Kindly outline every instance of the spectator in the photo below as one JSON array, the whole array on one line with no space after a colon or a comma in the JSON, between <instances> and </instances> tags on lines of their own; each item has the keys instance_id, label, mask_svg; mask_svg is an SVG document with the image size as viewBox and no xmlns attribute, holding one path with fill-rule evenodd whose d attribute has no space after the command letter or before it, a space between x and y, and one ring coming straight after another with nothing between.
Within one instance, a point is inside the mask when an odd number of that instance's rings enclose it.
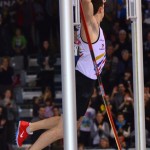
<instances>
[{"instance_id":1,"label":"spectator","mask_svg":"<svg viewBox=\"0 0 150 150\"><path fill-rule=\"evenodd\" d=\"M110 111L113 118L116 118L116 114L113 112L115 112L112 104L113 104L112 100L111 100L109 95L107 94L105 94L105 98L107 106L109 106ZM104 121L109 122L109 118L107 117L107 113L105 109L105 113L102 114L106 116L104 116Z\"/></svg>"},{"instance_id":2,"label":"spectator","mask_svg":"<svg viewBox=\"0 0 150 150\"><path fill-rule=\"evenodd\" d=\"M35 37L35 44L36 48L39 48L40 47L42 43L46 36L47 39L48 38L50 33L49 34L48 22L46 22L46 18L47 16L45 8L45 3L47 2L40 0L35 0L33 3L33 7L34 21L35 35L34 33ZM52 22L51 23L52 25Z\"/></svg>"},{"instance_id":3,"label":"spectator","mask_svg":"<svg viewBox=\"0 0 150 150\"><path fill-rule=\"evenodd\" d=\"M0 149L3 150L7 150L7 146L6 142L7 144L6 137L6 131L7 131L6 127L7 119L7 115L4 109L4 107L0 106Z\"/></svg>"},{"instance_id":4,"label":"spectator","mask_svg":"<svg viewBox=\"0 0 150 150\"><path fill-rule=\"evenodd\" d=\"M119 133L118 136L121 147L126 149L127 147L127 143L125 139L125 135L124 137L123 133Z\"/></svg>"},{"instance_id":5,"label":"spectator","mask_svg":"<svg viewBox=\"0 0 150 150\"><path fill-rule=\"evenodd\" d=\"M56 149L61 150L62 149L63 150L63 140L62 139L57 141L53 143L52 144L52 149ZM53 117L60 116L61 116L60 108L57 106L53 106Z\"/></svg>"},{"instance_id":6,"label":"spectator","mask_svg":"<svg viewBox=\"0 0 150 150\"><path fill-rule=\"evenodd\" d=\"M54 97L54 69L55 57L53 52L50 48L49 43L46 39L44 42L43 40L43 44L38 56L38 64L40 65L41 69L41 71L39 75L39 85L43 87L47 86L51 87L52 93Z\"/></svg>"},{"instance_id":7,"label":"spectator","mask_svg":"<svg viewBox=\"0 0 150 150\"><path fill-rule=\"evenodd\" d=\"M107 3L106 5L105 3L105 16L102 23L102 26L106 34L109 35L111 31L110 25L111 26L113 26L113 22L116 14L114 13L117 13L113 10L115 9L115 4L113 0L108 0Z\"/></svg>"},{"instance_id":8,"label":"spectator","mask_svg":"<svg viewBox=\"0 0 150 150\"><path fill-rule=\"evenodd\" d=\"M91 129L93 124L93 120L95 117L95 111L90 105L92 104L89 104L89 106L83 118L80 126L80 130L79 143L83 144L85 147L90 147L91 145Z\"/></svg>"},{"instance_id":9,"label":"spectator","mask_svg":"<svg viewBox=\"0 0 150 150\"><path fill-rule=\"evenodd\" d=\"M4 57L3 56L2 61L0 65L0 89L1 95L5 90L5 89L9 87L11 88L13 83L13 79L14 71L12 67L10 65L9 61L9 57Z\"/></svg>"},{"instance_id":10,"label":"spectator","mask_svg":"<svg viewBox=\"0 0 150 150\"><path fill-rule=\"evenodd\" d=\"M45 105L46 105L45 108L45 117L48 118L53 116L53 105L52 100L48 98L47 100L46 98Z\"/></svg>"},{"instance_id":11,"label":"spectator","mask_svg":"<svg viewBox=\"0 0 150 150\"><path fill-rule=\"evenodd\" d=\"M10 56L12 55L11 50L11 33L10 28L9 21L7 17L5 18L3 14L0 13L0 56ZM8 14L7 12L6 14Z\"/></svg>"},{"instance_id":12,"label":"spectator","mask_svg":"<svg viewBox=\"0 0 150 150\"><path fill-rule=\"evenodd\" d=\"M113 108L112 112L113 111L116 115L118 111L118 106L120 106L122 104L124 96L126 92L126 88L124 84L123 83L119 83L118 86L116 86L114 87L112 92L111 96L110 100L111 98L111 103Z\"/></svg>"},{"instance_id":13,"label":"spectator","mask_svg":"<svg viewBox=\"0 0 150 150\"><path fill-rule=\"evenodd\" d=\"M78 149L79 150L84 150L84 148L85 148L83 144L79 144Z\"/></svg>"},{"instance_id":14,"label":"spectator","mask_svg":"<svg viewBox=\"0 0 150 150\"><path fill-rule=\"evenodd\" d=\"M128 50L123 50L121 54L122 57L120 58L122 58L120 62L118 68L119 66L118 71L119 69L118 73L119 71L119 78L121 81L121 78L124 74L126 72L132 72L132 59Z\"/></svg>"},{"instance_id":15,"label":"spectator","mask_svg":"<svg viewBox=\"0 0 150 150\"><path fill-rule=\"evenodd\" d=\"M133 117L134 119L134 113L133 102L134 104L133 99L130 95L131 94L126 93L128 94L125 94L123 103L119 106L117 107L119 107L119 111L124 113L124 115L127 121L130 125L132 125L134 120Z\"/></svg>"},{"instance_id":16,"label":"spectator","mask_svg":"<svg viewBox=\"0 0 150 150\"><path fill-rule=\"evenodd\" d=\"M38 116L38 112L40 105L40 98L38 97L33 97L33 117L37 117Z\"/></svg>"},{"instance_id":17,"label":"spectator","mask_svg":"<svg viewBox=\"0 0 150 150\"><path fill-rule=\"evenodd\" d=\"M45 119L45 106L41 105L40 106L38 112L38 116L33 118L31 122L35 122ZM37 139L45 130L37 130L39 131L35 131L33 135L31 135L31 140L33 144ZM47 147L42 150L49 150L49 148Z\"/></svg>"},{"instance_id":18,"label":"spectator","mask_svg":"<svg viewBox=\"0 0 150 150\"><path fill-rule=\"evenodd\" d=\"M124 49L130 50L130 54L131 52L131 45L129 41L127 36L127 32L126 31L122 29L122 30L119 31L118 40L116 43L115 48L114 46L115 53L114 53L120 60L121 58L121 54Z\"/></svg>"},{"instance_id":19,"label":"spectator","mask_svg":"<svg viewBox=\"0 0 150 150\"><path fill-rule=\"evenodd\" d=\"M59 30L59 7L58 9L59 3L58 5L59 1L57 0L56 1L50 0L46 0L46 5L45 5L46 7L45 8L48 15L48 21L47 19L48 23L49 27L48 27L50 30L50 44L52 47L56 47L54 46L58 45L59 42L57 38L58 38ZM57 45L56 43L57 41Z\"/></svg>"},{"instance_id":20,"label":"spectator","mask_svg":"<svg viewBox=\"0 0 150 150\"><path fill-rule=\"evenodd\" d=\"M117 18L119 21L121 25L121 27L127 28L126 27L126 1L124 0L117 0Z\"/></svg>"},{"instance_id":21,"label":"spectator","mask_svg":"<svg viewBox=\"0 0 150 150\"><path fill-rule=\"evenodd\" d=\"M150 89L149 84L148 84L144 86L144 94L146 94L150 99Z\"/></svg>"},{"instance_id":22,"label":"spectator","mask_svg":"<svg viewBox=\"0 0 150 150\"><path fill-rule=\"evenodd\" d=\"M119 61L117 57L115 56L114 56L113 52L114 54L114 49L113 45L108 45L106 51L107 60L106 62L102 73L104 86L105 87L105 91L107 91L107 93L110 93L112 90L118 79L117 77L118 73L118 67Z\"/></svg>"},{"instance_id":23,"label":"spectator","mask_svg":"<svg viewBox=\"0 0 150 150\"><path fill-rule=\"evenodd\" d=\"M150 4L149 0L146 0L141 2L146 4L144 5L146 6L142 5L143 11L143 25L144 23L143 30L145 26L146 27L148 28L146 29L149 29L150 21Z\"/></svg>"},{"instance_id":24,"label":"spectator","mask_svg":"<svg viewBox=\"0 0 150 150\"><path fill-rule=\"evenodd\" d=\"M38 116L33 118L32 121L33 122L39 121L40 120L45 119L45 106L44 105L40 105L38 112Z\"/></svg>"},{"instance_id":25,"label":"spectator","mask_svg":"<svg viewBox=\"0 0 150 150\"><path fill-rule=\"evenodd\" d=\"M28 44L27 48L31 50L32 46L31 30L33 21L33 17L32 4L34 2L27 0L16 0L16 3L15 1L13 8L14 6L15 13L16 27L17 27L21 28L26 37L28 42L27 44ZM30 53L30 51L27 52Z\"/></svg>"},{"instance_id":26,"label":"spectator","mask_svg":"<svg viewBox=\"0 0 150 150\"><path fill-rule=\"evenodd\" d=\"M122 81L131 93L132 93L132 83L133 83L132 79L133 81L132 77L132 73L129 71L125 71L125 72L122 78L121 79L121 83Z\"/></svg>"},{"instance_id":27,"label":"spectator","mask_svg":"<svg viewBox=\"0 0 150 150\"><path fill-rule=\"evenodd\" d=\"M50 88L49 87L45 87L45 88L41 96L40 97L40 103L45 104L46 100L48 99L52 99L53 97L52 96L52 92Z\"/></svg>"},{"instance_id":28,"label":"spectator","mask_svg":"<svg viewBox=\"0 0 150 150\"><path fill-rule=\"evenodd\" d=\"M22 34L21 29L17 28L15 32L15 34L12 40L12 45L13 51L15 55L23 55L23 57L26 53L26 48L27 42L25 36Z\"/></svg>"},{"instance_id":29,"label":"spectator","mask_svg":"<svg viewBox=\"0 0 150 150\"><path fill-rule=\"evenodd\" d=\"M125 138L125 141L128 142L129 142L130 133L131 127L130 126L124 117L124 114L122 113L118 113L117 116L117 118L115 122L116 129L118 133L118 135L122 134ZM114 135L112 129L111 130L110 134L113 139L114 137Z\"/></svg>"},{"instance_id":30,"label":"spectator","mask_svg":"<svg viewBox=\"0 0 150 150\"><path fill-rule=\"evenodd\" d=\"M113 25L112 30L112 34L114 37L115 38L111 38L111 39L113 46L115 46L114 43L115 45L116 39L117 37L118 39L118 34L121 29L120 24L118 20L116 20ZM115 39L115 40L112 39L116 38Z\"/></svg>"},{"instance_id":31,"label":"spectator","mask_svg":"<svg viewBox=\"0 0 150 150\"><path fill-rule=\"evenodd\" d=\"M104 115L102 113L98 112L96 115L96 118L94 120L94 124L93 122L91 133L93 140L92 144L93 144L94 147L98 147L99 143L99 142L101 139L102 138L105 136L105 137L109 138L110 131L108 123L104 121Z\"/></svg>"},{"instance_id":32,"label":"spectator","mask_svg":"<svg viewBox=\"0 0 150 150\"><path fill-rule=\"evenodd\" d=\"M6 108L7 116L7 124L6 122L7 128L7 133L6 131L7 137L7 142L9 150L12 150L12 145L13 145L15 141L14 142L15 136L15 122L17 119L17 107L14 100L13 99L12 91L10 89L6 89L6 91L5 91L3 100L1 101L1 105Z\"/></svg>"},{"instance_id":33,"label":"spectator","mask_svg":"<svg viewBox=\"0 0 150 150\"><path fill-rule=\"evenodd\" d=\"M54 106L53 109L53 116L55 117L56 116L60 116L61 114L60 109L56 106Z\"/></svg>"},{"instance_id":34,"label":"spectator","mask_svg":"<svg viewBox=\"0 0 150 150\"><path fill-rule=\"evenodd\" d=\"M106 137L104 136L100 139L99 144L99 148L103 149L107 149L110 148L109 139Z\"/></svg>"}]
</instances>

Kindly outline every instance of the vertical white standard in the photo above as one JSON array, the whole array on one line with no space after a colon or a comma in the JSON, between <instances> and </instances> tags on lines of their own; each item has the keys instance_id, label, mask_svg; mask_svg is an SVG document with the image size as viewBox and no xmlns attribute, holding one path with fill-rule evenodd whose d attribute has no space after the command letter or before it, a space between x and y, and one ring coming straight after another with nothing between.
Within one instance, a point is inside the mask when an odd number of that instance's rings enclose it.
<instances>
[{"instance_id":1,"label":"vertical white standard","mask_svg":"<svg viewBox=\"0 0 150 150\"><path fill-rule=\"evenodd\" d=\"M134 103L135 129L135 149L138 150L146 150L146 146L145 127L145 120L144 101L144 86L143 67L143 51L142 32L142 19L141 0L127 0L127 19L131 19L132 23L132 49L133 57L133 73L134 91Z\"/></svg>"},{"instance_id":2,"label":"vertical white standard","mask_svg":"<svg viewBox=\"0 0 150 150\"><path fill-rule=\"evenodd\" d=\"M62 67L61 65L62 71L61 69L62 77L62 81L63 109L64 137L64 149L67 150L77 150L77 130L76 125L77 127L76 116L76 103L75 84L75 70L74 51L74 42L73 37L74 39L73 24L73 7L72 0L61 0L59 1L60 11L60 24L61 44L61 61Z\"/></svg>"}]
</instances>

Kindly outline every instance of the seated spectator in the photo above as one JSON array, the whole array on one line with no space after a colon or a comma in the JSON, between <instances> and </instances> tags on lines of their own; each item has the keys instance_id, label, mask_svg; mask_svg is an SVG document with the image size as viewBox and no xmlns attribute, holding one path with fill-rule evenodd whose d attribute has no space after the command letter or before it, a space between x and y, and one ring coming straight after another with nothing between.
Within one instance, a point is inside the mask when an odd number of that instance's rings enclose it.
<instances>
[{"instance_id":1,"label":"seated spectator","mask_svg":"<svg viewBox=\"0 0 150 150\"><path fill-rule=\"evenodd\" d=\"M15 131L15 121L17 120L17 116L18 110L17 112L17 107L14 100L13 99L12 91L9 89L7 89L4 94L4 97L2 101L1 100L1 105L6 108L7 116L7 133L6 131L7 137L7 142L9 149L12 149L12 145L14 144L15 134L14 135Z\"/></svg>"},{"instance_id":2,"label":"seated spectator","mask_svg":"<svg viewBox=\"0 0 150 150\"><path fill-rule=\"evenodd\" d=\"M49 87L45 87L45 88L41 96L40 97L40 103L46 104L45 103L47 99L51 99L52 100L53 99L52 94L52 92L50 88Z\"/></svg>"},{"instance_id":3,"label":"seated spectator","mask_svg":"<svg viewBox=\"0 0 150 150\"><path fill-rule=\"evenodd\" d=\"M33 118L31 121L32 122L40 121L41 120L45 119L45 106L44 105L40 105L38 112L38 116ZM31 135L31 139L32 143L34 143L40 135L44 132L46 131L44 130L37 130L39 131L35 131L33 135ZM49 150L49 148L47 147L42 150Z\"/></svg>"},{"instance_id":4,"label":"seated spectator","mask_svg":"<svg viewBox=\"0 0 150 150\"><path fill-rule=\"evenodd\" d=\"M119 66L118 71L119 75L119 79L121 79L121 78L124 74L124 73L128 71L128 72L132 72L132 59L130 54L129 51L124 49L121 54L121 58L123 59L119 62L119 64L118 68Z\"/></svg>"},{"instance_id":5,"label":"seated spectator","mask_svg":"<svg viewBox=\"0 0 150 150\"><path fill-rule=\"evenodd\" d=\"M94 147L98 147L99 143L99 142L101 139L102 138L105 136L105 137L109 138L110 134L110 129L108 123L104 121L104 117L102 113L98 112L96 115L96 118L94 119L94 123L93 123L91 131L91 134L93 141L92 143Z\"/></svg>"},{"instance_id":6,"label":"seated spectator","mask_svg":"<svg viewBox=\"0 0 150 150\"><path fill-rule=\"evenodd\" d=\"M118 136L121 147L126 149L127 147L127 143L125 139L125 135L124 137L123 133L118 133Z\"/></svg>"},{"instance_id":7,"label":"seated spectator","mask_svg":"<svg viewBox=\"0 0 150 150\"><path fill-rule=\"evenodd\" d=\"M79 150L84 150L84 148L85 148L83 144L79 144L78 149Z\"/></svg>"},{"instance_id":8,"label":"seated spectator","mask_svg":"<svg viewBox=\"0 0 150 150\"><path fill-rule=\"evenodd\" d=\"M128 42L127 33L125 30L120 30L119 33L118 37L118 41L116 43L114 48L115 52L114 55L116 55L120 60L121 56L122 50L126 49L131 50L131 45L129 41Z\"/></svg>"},{"instance_id":9,"label":"seated spectator","mask_svg":"<svg viewBox=\"0 0 150 150\"><path fill-rule=\"evenodd\" d=\"M38 97L33 97L33 117L37 117L38 116L38 112L40 105L40 98Z\"/></svg>"},{"instance_id":10,"label":"seated spectator","mask_svg":"<svg viewBox=\"0 0 150 150\"><path fill-rule=\"evenodd\" d=\"M14 71L12 67L10 65L9 61L9 57L4 57L3 56L2 61L0 65L0 94L2 94L5 90L6 89L9 87L12 87L13 83L13 79Z\"/></svg>"},{"instance_id":11,"label":"seated spectator","mask_svg":"<svg viewBox=\"0 0 150 150\"><path fill-rule=\"evenodd\" d=\"M106 91L109 93L111 92L118 79L117 80L118 72L118 67L119 61L117 57L115 56L114 55L114 49L113 45L108 45L106 50L106 54L107 58L105 65L103 69L102 76L104 86Z\"/></svg>"},{"instance_id":12,"label":"seated spectator","mask_svg":"<svg viewBox=\"0 0 150 150\"><path fill-rule=\"evenodd\" d=\"M2 9L1 7L0 14L0 54L1 58L3 56L11 56L12 52L11 54L11 34L9 20L9 16L8 7L6 6L3 7L6 9ZM2 2L1 0L0 2Z\"/></svg>"},{"instance_id":13,"label":"seated spectator","mask_svg":"<svg viewBox=\"0 0 150 150\"><path fill-rule=\"evenodd\" d=\"M63 139L59 140L55 142L51 145L52 149L61 149L59 150L63 149L63 140L61 140ZM53 106L53 117L60 116L61 116L61 112L59 107L57 106Z\"/></svg>"},{"instance_id":14,"label":"seated spectator","mask_svg":"<svg viewBox=\"0 0 150 150\"><path fill-rule=\"evenodd\" d=\"M132 86L133 83L132 78L132 73L130 71L126 71L121 79L121 82L124 83L124 84L130 92L130 93L133 93L132 90L133 87ZM132 95L133 95L134 94L132 94Z\"/></svg>"},{"instance_id":15,"label":"seated spectator","mask_svg":"<svg viewBox=\"0 0 150 150\"><path fill-rule=\"evenodd\" d=\"M21 29L17 28L15 32L15 34L12 40L12 45L13 51L15 55L25 55L26 53L26 48L27 42L25 36L22 34Z\"/></svg>"},{"instance_id":16,"label":"seated spectator","mask_svg":"<svg viewBox=\"0 0 150 150\"><path fill-rule=\"evenodd\" d=\"M144 86L144 94L146 94L150 99L150 88L148 84Z\"/></svg>"},{"instance_id":17,"label":"seated spectator","mask_svg":"<svg viewBox=\"0 0 150 150\"><path fill-rule=\"evenodd\" d=\"M112 111L116 114L119 110L118 106L120 106L122 104L124 96L126 92L126 88L124 84L123 83L119 83L118 86L116 86L114 87L112 92L111 96L110 100L111 98L111 102L113 109Z\"/></svg>"},{"instance_id":18,"label":"seated spectator","mask_svg":"<svg viewBox=\"0 0 150 150\"><path fill-rule=\"evenodd\" d=\"M116 118L116 115L112 104L113 104L111 99L110 99L110 96L108 94L105 95L105 101L106 101L107 106L109 106L109 110L110 110L113 119L115 119ZM109 123L109 119L107 115L107 113L106 110L105 110L105 113L102 114L104 115L104 121L105 121ZM106 108L105 109L106 109Z\"/></svg>"},{"instance_id":19,"label":"seated spectator","mask_svg":"<svg viewBox=\"0 0 150 150\"><path fill-rule=\"evenodd\" d=\"M83 117L80 127L80 130L79 143L84 145L86 147L90 147L91 145L91 130L93 122L93 120L95 117L95 110L90 106L91 104L91 102L90 102L86 112L84 116Z\"/></svg>"},{"instance_id":20,"label":"seated spectator","mask_svg":"<svg viewBox=\"0 0 150 150\"><path fill-rule=\"evenodd\" d=\"M45 119L45 106L41 104L38 111L38 116L37 117L33 117L32 122L38 121L44 119Z\"/></svg>"},{"instance_id":21,"label":"seated spectator","mask_svg":"<svg viewBox=\"0 0 150 150\"><path fill-rule=\"evenodd\" d=\"M129 147L129 142L128 144L129 140L131 127L126 120L123 113L121 113L121 112L117 114L117 118L115 122L115 124L118 135L122 134L125 138L126 144L127 142ZM114 136L112 128L110 134L113 142L111 143L114 143Z\"/></svg>"},{"instance_id":22,"label":"seated spectator","mask_svg":"<svg viewBox=\"0 0 150 150\"><path fill-rule=\"evenodd\" d=\"M47 100L46 98L45 105L46 105L45 108L45 117L48 118L53 116L53 105L52 100L48 98Z\"/></svg>"},{"instance_id":23,"label":"seated spectator","mask_svg":"<svg viewBox=\"0 0 150 150\"><path fill-rule=\"evenodd\" d=\"M119 106L117 107L119 107L119 111L124 113L124 115L128 123L133 124L134 118L134 108L133 104L134 106L133 102L134 104L133 98L129 95L131 94L126 93L124 97L124 99L123 103Z\"/></svg>"},{"instance_id":24,"label":"seated spectator","mask_svg":"<svg viewBox=\"0 0 150 150\"><path fill-rule=\"evenodd\" d=\"M110 34L110 39L114 47L116 44L117 39L118 41L118 34L121 29L119 20L115 20L113 24L112 31L111 36Z\"/></svg>"},{"instance_id":25,"label":"seated spectator","mask_svg":"<svg viewBox=\"0 0 150 150\"><path fill-rule=\"evenodd\" d=\"M102 138L100 139L98 148L102 149L106 149L110 148L109 139L107 137L103 136L104 137L100 137Z\"/></svg>"},{"instance_id":26,"label":"seated spectator","mask_svg":"<svg viewBox=\"0 0 150 150\"><path fill-rule=\"evenodd\" d=\"M6 127L7 119L7 115L4 109L4 107L0 106L0 149L3 150L7 150L6 138L6 134L7 128Z\"/></svg>"},{"instance_id":27,"label":"seated spectator","mask_svg":"<svg viewBox=\"0 0 150 150\"><path fill-rule=\"evenodd\" d=\"M51 87L51 89L54 97L54 69L55 57L53 52L50 48L49 43L46 39L43 43L42 48L40 50L38 57L38 63L41 67L41 71L39 75L38 74L39 78L39 85L43 87L44 88L46 86Z\"/></svg>"},{"instance_id":28,"label":"seated spectator","mask_svg":"<svg viewBox=\"0 0 150 150\"><path fill-rule=\"evenodd\" d=\"M61 114L59 107L55 106L53 108L53 116L55 117L56 116L60 116Z\"/></svg>"}]
</instances>

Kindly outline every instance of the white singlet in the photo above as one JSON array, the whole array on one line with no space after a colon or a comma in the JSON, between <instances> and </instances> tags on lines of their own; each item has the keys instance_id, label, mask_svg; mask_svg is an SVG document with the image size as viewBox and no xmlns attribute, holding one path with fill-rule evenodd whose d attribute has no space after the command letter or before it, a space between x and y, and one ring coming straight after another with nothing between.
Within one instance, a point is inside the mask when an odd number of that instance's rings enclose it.
<instances>
[{"instance_id":1,"label":"white singlet","mask_svg":"<svg viewBox=\"0 0 150 150\"><path fill-rule=\"evenodd\" d=\"M76 51L78 49L79 51L79 56L80 56L76 66L76 70L77 70L89 78L96 80L97 78L93 63L89 48L88 43L84 42L81 37L80 32L80 26L79 29L77 32L77 42L75 42L75 47ZM99 35L98 38L96 42L92 43L93 48L96 61L96 62L98 66L99 73L101 73L106 60L106 48L104 35L102 30L100 27L99 31ZM78 48L77 47L78 44Z\"/></svg>"}]
</instances>

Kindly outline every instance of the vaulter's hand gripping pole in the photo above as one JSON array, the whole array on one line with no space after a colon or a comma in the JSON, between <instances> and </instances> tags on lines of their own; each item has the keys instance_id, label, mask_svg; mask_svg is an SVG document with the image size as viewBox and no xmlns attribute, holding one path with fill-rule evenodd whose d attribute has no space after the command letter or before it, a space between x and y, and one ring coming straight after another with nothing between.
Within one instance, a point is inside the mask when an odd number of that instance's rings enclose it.
<instances>
[{"instance_id":1,"label":"vaulter's hand gripping pole","mask_svg":"<svg viewBox=\"0 0 150 150\"><path fill-rule=\"evenodd\" d=\"M118 150L122 150L122 148L120 144L116 129L114 123L113 118L111 114L110 108L106 100L105 99L105 93L102 82L98 69L98 68L94 54L93 48L91 42L90 38L89 33L85 19L84 13L83 10L82 3L80 0L80 9L81 17L83 24L86 35L86 36L88 43L91 55L93 62L94 68L95 68L98 81L100 90L101 90L102 97L106 110L111 126L114 133L114 135L118 149Z\"/></svg>"}]
</instances>

